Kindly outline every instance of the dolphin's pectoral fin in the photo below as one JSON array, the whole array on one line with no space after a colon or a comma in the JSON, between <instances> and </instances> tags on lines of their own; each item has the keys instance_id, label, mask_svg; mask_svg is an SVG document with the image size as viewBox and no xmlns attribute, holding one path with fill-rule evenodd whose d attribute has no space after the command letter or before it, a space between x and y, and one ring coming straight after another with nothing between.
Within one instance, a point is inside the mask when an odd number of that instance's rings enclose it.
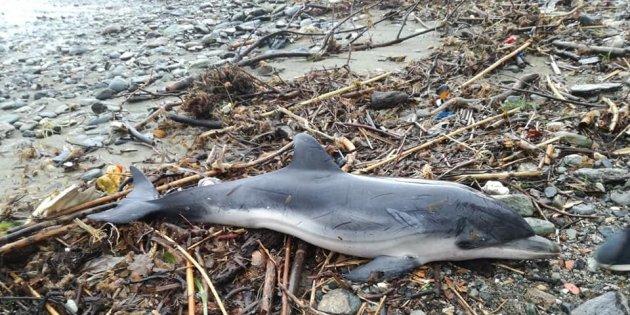
<instances>
[{"instance_id":1,"label":"dolphin's pectoral fin","mask_svg":"<svg viewBox=\"0 0 630 315\"><path fill-rule=\"evenodd\" d=\"M418 266L422 265L421 261L414 257L408 256L378 256L371 261L352 270L344 275L346 279L357 282L378 281L393 279Z\"/></svg>"}]
</instances>

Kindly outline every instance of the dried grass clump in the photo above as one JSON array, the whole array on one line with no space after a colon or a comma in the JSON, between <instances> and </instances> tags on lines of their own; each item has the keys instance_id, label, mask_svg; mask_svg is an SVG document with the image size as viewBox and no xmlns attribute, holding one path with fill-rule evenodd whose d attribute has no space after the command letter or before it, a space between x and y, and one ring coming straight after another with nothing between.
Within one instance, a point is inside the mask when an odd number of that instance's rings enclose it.
<instances>
[{"instance_id":1,"label":"dried grass clump","mask_svg":"<svg viewBox=\"0 0 630 315\"><path fill-rule=\"evenodd\" d=\"M204 74L184 100L181 109L197 118L210 118L214 109L222 102L235 102L241 96L249 95L256 92L256 86L253 79L241 69L235 66L225 66L220 68L211 70Z\"/></svg>"}]
</instances>

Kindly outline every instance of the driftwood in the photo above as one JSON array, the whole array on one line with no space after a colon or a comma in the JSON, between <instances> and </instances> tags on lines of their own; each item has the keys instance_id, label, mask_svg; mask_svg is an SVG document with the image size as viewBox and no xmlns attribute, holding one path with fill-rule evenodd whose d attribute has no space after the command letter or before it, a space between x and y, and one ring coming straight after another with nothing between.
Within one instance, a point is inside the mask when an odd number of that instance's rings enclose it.
<instances>
[{"instance_id":1,"label":"driftwood","mask_svg":"<svg viewBox=\"0 0 630 315\"><path fill-rule=\"evenodd\" d=\"M221 121L195 119L183 116L172 114L167 114L166 117L174 121L192 126L200 127L204 127L210 129L218 129L223 127Z\"/></svg>"},{"instance_id":2,"label":"driftwood","mask_svg":"<svg viewBox=\"0 0 630 315\"><path fill-rule=\"evenodd\" d=\"M492 97L490 99L489 105L492 106L498 104L502 102L508 97L518 91L514 90L515 89L523 89L527 85L531 84L539 78L539 75L536 73L530 73L532 74L527 74L518 79L512 86L513 89L508 90L507 90L502 93Z\"/></svg>"},{"instance_id":3,"label":"driftwood","mask_svg":"<svg viewBox=\"0 0 630 315\"><path fill-rule=\"evenodd\" d=\"M616 56L624 56L630 53L630 47L620 48L615 47L599 46L593 46L577 43L557 40L552 42L553 45L564 48L575 49L580 52L587 53L598 53Z\"/></svg>"}]
</instances>

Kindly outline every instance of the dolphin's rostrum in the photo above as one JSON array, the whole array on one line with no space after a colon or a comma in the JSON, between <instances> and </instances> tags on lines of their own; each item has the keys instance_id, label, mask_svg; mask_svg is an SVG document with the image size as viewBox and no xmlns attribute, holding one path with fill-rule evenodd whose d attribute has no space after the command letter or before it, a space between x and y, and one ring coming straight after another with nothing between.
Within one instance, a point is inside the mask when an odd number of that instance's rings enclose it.
<instances>
[{"instance_id":1,"label":"dolphin's rostrum","mask_svg":"<svg viewBox=\"0 0 630 315\"><path fill-rule=\"evenodd\" d=\"M161 198L148 179L136 167L131 167L134 189L116 208L88 216L92 220L124 223L147 217L184 217L192 221L256 228L265 228L292 235L317 246L341 253L375 259L345 275L349 280L364 281L376 275L389 279L427 262L446 260L463 260L479 258L524 259L555 257L560 247L547 239L537 236L523 219L504 204L465 186L451 182L362 176L342 172L317 141L306 133L294 136L294 155L290 165L279 170L258 176L175 192Z\"/></svg>"}]
</instances>

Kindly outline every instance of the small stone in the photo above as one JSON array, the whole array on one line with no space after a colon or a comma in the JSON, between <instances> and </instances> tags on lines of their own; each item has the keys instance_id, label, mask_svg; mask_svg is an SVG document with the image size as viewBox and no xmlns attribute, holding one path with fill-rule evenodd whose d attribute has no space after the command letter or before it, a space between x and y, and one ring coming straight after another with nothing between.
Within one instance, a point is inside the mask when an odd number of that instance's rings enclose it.
<instances>
[{"instance_id":1,"label":"small stone","mask_svg":"<svg viewBox=\"0 0 630 315\"><path fill-rule=\"evenodd\" d=\"M478 289L472 288L468 291L468 295L474 298L478 296L479 296L479 291L477 290Z\"/></svg>"},{"instance_id":2,"label":"small stone","mask_svg":"<svg viewBox=\"0 0 630 315\"><path fill-rule=\"evenodd\" d=\"M410 313L410 315L426 315L426 313L424 311L420 310L412 310Z\"/></svg>"},{"instance_id":3,"label":"small stone","mask_svg":"<svg viewBox=\"0 0 630 315\"><path fill-rule=\"evenodd\" d=\"M589 26L600 25L602 20L601 17L593 16L594 15L584 14L582 12L578 18L579 23L583 26Z\"/></svg>"},{"instance_id":4,"label":"small stone","mask_svg":"<svg viewBox=\"0 0 630 315\"><path fill-rule=\"evenodd\" d=\"M322 298L318 305L317 309L320 311L332 314L343 315L351 315L356 314L361 304L361 300L355 295L348 291L344 289L334 289L325 294Z\"/></svg>"},{"instance_id":5,"label":"small stone","mask_svg":"<svg viewBox=\"0 0 630 315\"><path fill-rule=\"evenodd\" d=\"M606 189L602 182L597 182L596 181L595 186L598 190L602 192L606 192Z\"/></svg>"},{"instance_id":6,"label":"small stone","mask_svg":"<svg viewBox=\"0 0 630 315\"><path fill-rule=\"evenodd\" d=\"M118 33L122 31L122 27L120 25L116 24L112 24L105 27L101 32L104 35Z\"/></svg>"},{"instance_id":7,"label":"small stone","mask_svg":"<svg viewBox=\"0 0 630 315\"><path fill-rule=\"evenodd\" d=\"M537 305L539 305L546 309L556 303L556 297L551 294L535 288L529 288L524 295L525 299Z\"/></svg>"},{"instance_id":8,"label":"small stone","mask_svg":"<svg viewBox=\"0 0 630 315\"><path fill-rule=\"evenodd\" d=\"M290 6L285 8L283 14L284 12L285 16L291 17L297 13L299 12L302 7L301 5L293 5L295 6Z\"/></svg>"},{"instance_id":9,"label":"small stone","mask_svg":"<svg viewBox=\"0 0 630 315\"><path fill-rule=\"evenodd\" d=\"M502 195L492 196L494 198L501 201L507 205L511 209L515 212L524 217L532 216L535 209L533 204L529 197L523 194L512 194L508 195Z\"/></svg>"},{"instance_id":10,"label":"small stone","mask_svg":"<svg viewBox=\"0 0 630 315\"><path fill-rule=\"evenodd\" d=\"M121 55L120 56L119 58L124 61L131 59L134 55L135 54L129 51L127 51L125 52Z\"/></svg>"},{"instance_id":11,"label":"small stone","mask_svg":"<svg viewBox=\"0 0 630 315\"><path fill-rule=\"evenodd\" d=\"M584 158L582 155L578 154L571 154L566 156L562 159L562 163L567 166L578 166L582 164L584 160Z\"/></svg>"},{"instance_id":12,"label":"small stone","mask_svg":"<svg viewBox=\"0 0 630 315\"><path fill-rule=\"evenodd\" d=\"M14 126L9 123L5 122L0 122L0 140L3 139L5 139L11 136L16 129Z\"/></svg>"},{"instance_id":13,"label":"small stone","mask_svg":"<svg viewBox=\"0 0 630 315\"><path fill-rule=\"evenodd\" d=\"M582 147L589 148L591 147L593 143L591 139L585 136L579 134L573 133L571 132L561 131L555 133L556 138L557 137L561 137L562 141L567 143Z\"/></svg>"},{"instance_id":14,"label":"small stone","mask_svg":"<svg viewBox=\"0 0 630 315\"><path fill-rule=\"evenodd\" d=\"M599 57L595 56L596 57L583 58L577 61L582 65L587 65L599 63L600 61Z\"/></svg>"},{"instance_id":15,"label":"small stone","mask_svg":"<svg viewBox=\"0 0 630 315\"><path fill-rule=\"evenodd\" d=\"M610 193L610 199L617 204L622 206L626 206L630 205L630 190L625 190L627 191L614 191Z\"/></svg>"},{"instance_id":16,"label":"small stone","mask_svg":"<svg viewBox=\"0 0 630 315\"><path fill-rule=\"evenodd\" d=\"M129 87L129 82L121 77L116 77L109 82L108 88L118 93L127 90Z\"/></svg>"},{"instance_id":17,"label":"small stone","mask_svg":"<svg viewBox=\"0 0 630 315\"><path fill-rule=\"evenodd\" d=\"M88 50L87 48L80 46L72 46L68 51L69 54L72 55L81 55L87 52Z\"/></svg>"},{"instance_id":18,"label":"small stone","mask_svg":"<svg viewBox=\"0 0 630 315\"><path fill-rule=\"evenodd\" d=\"M26 105L26 101L25 103L24 101L19 99L19 100L12 101L4 103L3 102L0 106L0 109L4 110L8 110L17 109L22 107Z\"/></svg>"},{"instance_id":19,"label":"small stone","mask_svg":"<svg viewBox=\"0 0 630 315\"><path fill-rule=\"evenodd\" d=\"M559 272L552 272L551 275L551 279L556 280L560 280L561 278L561 276Z\"/></svg>"},{"instance_id":20,"label":"small stone","mask_svg":"<svg viewBox=\"0 0 630 315\"><path fill-rule=\"evenodd\" d=\"M71 299L68 299L64 305L64 306L69 313L72 314L77 314L78 310L79 310L77 305L75 301Z\"/></svg>"},{"instance_id":21,"label":"small stone","mask_svg":"<svg viewBox=\"0 0 630 315\"><path fill-rule=\"evenodd\" d=\"M583 168L575 171L573 174L579 178L584 178L591 181L598 181L606 183L610 182L614 182L623 181L630 179L630 170L622 168L603 168L599 169L587 168Z\"/></svg>"},{"instance_id":22,"label":"small stone","mask_svg":"<svg viewBox=\"0 0 630 315\"><path fill-rule=\"evenodd\" d=\"M572 213L573 213L581 215L591 215L595 213L596 211L595 206L592 204L579 204L574 206L570 209L571 214Z\"/></svg>"},{"instance_id":23,"label":"small stone","mask_svg":"<svg viewBox=\"0 0 630 315\"><path fill-rule=\"evenodd\" d=\"M104 100L112 98L116 93L117 92L109 88L106 88L99 91L95 94L95 98L99 100Z\"/></svg>"},{"instance_id":24,"label":"small stone","mask_svg":"<svg viewBox=\"0 0 630 315\"><path fill-rule=\"evenodd\" d=\"M531 227L535 234L540 235L547 235L551 234L555 232L555 228L554 224L548 221L540 219L528 217L525 218L525 220Z\"/></svg>"},{"instance_id":25,"label":"small stone","mask_svg":"<svg viewBox=\"0 0 630 315\"><path fill-rule=\"evenodd\" d=\"M602 314L611 315L626 315L630 314L630 310L627 299L621 292L617 292L611 291L589 300L579 306L570 312L571 315L604 315Z\"/></svg>"},{"instance_id":26,"label":"small stone","mask_svg":"<svg viewBox=\"0 0 630 315\"><path fill-rule=\"evenodd\" d=\"M545 188L544 192L546 197L548 198L552 198L556 195L558 191L556 187L552 186L549 186Z\"/></svg>"},{"instance_id":27,"label":"small stone","mask_svg":"<svg viewBox=\"0 0 630 315\"><path fill-rule=\"evenodd\" d=\"M102 175L102 171L100 168L96 168L87 171L81 175L80 179L86 181L92 180L92 179L100 177Z\"/></svg>"},{"instance_id":28,"label":"small stone","mask_svg":"<svg viewBox=\"0 0 630 315\"><path fill-rule=\"evenodd\" d=\"M19 115L15 114L3 114L5 115L0 115L0 123L5 123L12 124L20 120L21 117Z\"/></svg>"},{"instance_id":29,"label":"small stone","mask_svg":"<svg viewBox=\"0 0 630 315\"><path fill-rule=\"evenodd\" d=\"M201 39L201 43L205 45L210 45L216 42L216 36L213 34L206 34L208 35L204 35Z\"/></svg>"},{"instance_id":30,"label":"small stone","mask_svg":"<svg viewBox=\"0 0 630 315\"><path fill-rule=\"evenodd\" d=\"M488 181L481 189L483 190L482 191L490 195L505 195L509 194L509 189L502 184L501 182L495 181Z\"/></svg>"},{"instance_id":31,"label":"small stone","mask_svg":"<svg viewBox=\"0 0 630 315\"><path fill-rule=\"evenodd\" d=\"M577 236L577 231L574 229L567 229L564 231L566 235L569 240L575 240Z\"/></svg>"},{"instance_id":32,"label":"small stone","mask_svg":"<svg viewBox=\"0 0 630 315\"><path fill-rule=\"evenodd\" d=\"M613 92L618 90L622 88L622 83L599 83L595 84L579 84L571 86L569 90L571 94L584 96L595 95L600 93Z\"/></svg>"},{"instance_id":33,"label":"small stone","mask_svg":"<svg viewBox=\"0 0 630 315\"><path fill-rule=\"evenodd\" d=\"M214 65L217 61L212 59L206 58L202 59L198 59L190 63L190 67L193 68L200 68L198 69L208 68Z\"/></svg>"}]
</instances>

